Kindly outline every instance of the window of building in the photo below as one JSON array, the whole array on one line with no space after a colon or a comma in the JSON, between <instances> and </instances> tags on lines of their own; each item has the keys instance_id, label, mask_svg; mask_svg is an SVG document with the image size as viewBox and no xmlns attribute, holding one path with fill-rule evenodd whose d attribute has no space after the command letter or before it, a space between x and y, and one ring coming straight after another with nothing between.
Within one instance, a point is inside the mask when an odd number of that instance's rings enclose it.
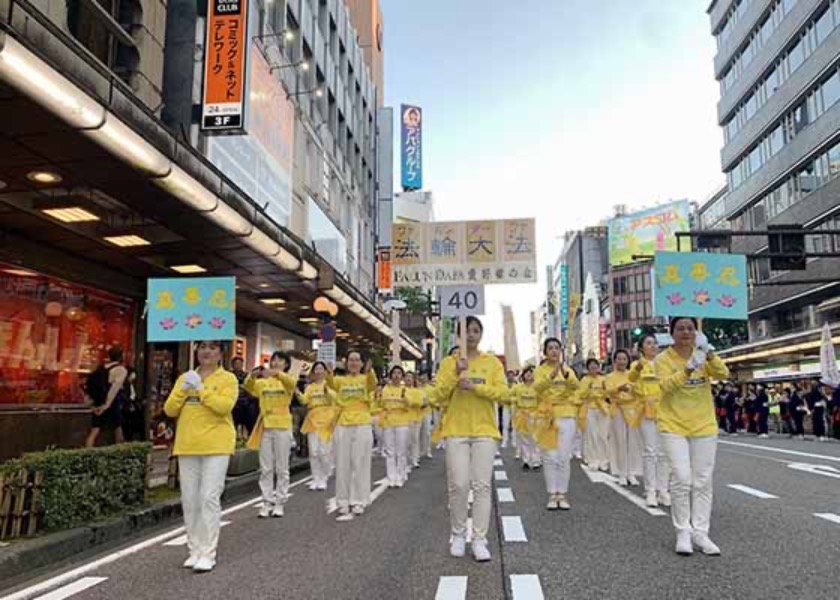
<instances>
[{"instance_id":1,"label":"window of building","mask_svg":"<svg viewBox=\"0 0 840 600\"><path fill-rule=\"evenodd\" d=\"M835 104L840 98L840 71L835 70L833 74L822 86L822 97L824 109L827 110Z\"/></svg>"}]
</instances>

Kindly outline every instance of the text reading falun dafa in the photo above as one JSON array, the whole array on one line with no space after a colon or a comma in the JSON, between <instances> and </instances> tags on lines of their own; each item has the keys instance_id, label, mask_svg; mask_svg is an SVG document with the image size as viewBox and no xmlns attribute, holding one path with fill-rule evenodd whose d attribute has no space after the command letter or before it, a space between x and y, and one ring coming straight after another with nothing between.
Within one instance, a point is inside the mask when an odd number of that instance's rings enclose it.
<instances>
[{"instance_id":1,"label":"text reading falun dafa","mask_svg":"<svg viewBox=\"0 0 840 600\"><path fill-rule=\"evenodd\" d=\"M148 309L147 328L149 341L194 341L210 339L221 340L233 339L235 327L235 277L211 277L209 278L188 278L150 279L148 283L147 305Z\"/></svg>"}]
</instances>

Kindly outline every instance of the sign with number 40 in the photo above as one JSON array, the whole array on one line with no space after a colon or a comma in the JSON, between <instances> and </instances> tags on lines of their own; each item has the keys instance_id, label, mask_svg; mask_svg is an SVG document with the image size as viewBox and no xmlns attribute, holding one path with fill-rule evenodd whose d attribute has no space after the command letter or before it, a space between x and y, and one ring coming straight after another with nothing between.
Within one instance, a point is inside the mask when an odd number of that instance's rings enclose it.
<instances>
[{"instance_id":1,"label":"sign with number 40","mask_svg":"<svg viewBox=\"0 0 840 600\"><path fill-rule=\"evenodd\" d=\"M441 292L441 315L449 317L455 317L478 316L483 315L485 311L485 307L484 286L453 286L440 288Z\"/></svg>"}]
</instances>

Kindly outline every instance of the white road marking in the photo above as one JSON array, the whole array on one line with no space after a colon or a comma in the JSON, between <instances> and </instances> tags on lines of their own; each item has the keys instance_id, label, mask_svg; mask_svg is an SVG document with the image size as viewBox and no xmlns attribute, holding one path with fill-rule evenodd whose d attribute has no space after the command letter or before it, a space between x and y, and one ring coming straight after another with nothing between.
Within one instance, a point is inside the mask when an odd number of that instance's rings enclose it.
<instances>
[{"instance_id":1,"label":"white road marking","mask_svg":"<svg viewBox=\"0 0 840 600\"><path fill-rule=\"evenodd\" d=\"M506 472L504 471L495 471L494 473L494 477L495 481L508 481L508 477Z\"/></svg>"},{"instance_id":2,"label":"white road marking","mask_svg":"<svg viewBox=\"0 0 840 600\"><path fill-rule=\"evenodd\" d=\"M33 597L37 594L53 589L65 583L76 579L100 568L115 562L122 558L135 554L150 547L160 544L176 536L184 534L185 528L181 526L133 545L71 570L24 589L11 595L0 598L0 600L25 600ZM221 515L225 516L242 510L262 501L260 496L223 510ZM290 488L303 484L311 480L311 476L306 477L292 484Z\"/></svg>"},{"instance_id":3,"label":"white road marking","mask_svg":"<svg viewBox=\"0 0 840 600\"><path fill-rule=\"evenodd\" d=\"M510 575L512 595L513 600L544 600L544 596L541 585L540 580L538 575Z\"/></svg>"},{"instance_id":4,"label":"white road marking","mask_svg":"<svg viewBox=\"0 0 840 600\"><path fill-rule=\"evenodd\" d=\"M372 505L389 487L388 483L387 478L378 481L378 487L374 490L372 492L370 496L369 505Z\"/></svg>"},{"instance_id":5,"label":"white road marking","mask_svg":"<svg viewBox=\"0 0 840 600\"><path fill-rule=\"evenodd\" d=\"M840 470L828 465L818 465L802 463L789 463L788 466L791 469L832 478L840 479Z\"/></svg>"},{"instance_id":6,"label":"white road marking","mask_svg":"<svg viewBox=\"0 0 840 600\"><path fill-rule=\"evenodd\" d=\"M503 460L499 459L495 459L494 462L494 466L504 466L504 464Z\"/></svg>"},{"instance_id":7,"label":"white road marking","mask_svg":"<svg viewBox=\"0 0 840 600\"><path fill-rule=\"evenodd\" d=\"M255 509L260 510L263 508L263 502L261 502L254 506ZM287 500L292 498L295 495L291 493L289 493L287 497Z\"/></svg>"},{"instance_id":8,"label":"white road marking","mask_svg":"<svg viewBox=\"0 0 840 600\"><path fill-rule=\"evenodd\" d=\"M814 516L831 522L836 524L840 524L840 515L832 513L814 513Z\"/></svg>"},{"instance_id":9,"label":"white road marking","mask_svg":"<svg viewBox=\"0 0 840 600\"><path fill-rule=\"evenodd\" d=\"M388 480L387 477L374 482L376 489L372 491L370 503L372 504L375 499L379 498L384 491L388 487L387 484ZM327 514L330 515L337 511L338 507L337 504L336 497L332 497L327 502ZM381 486L382 491L378 491Z\"/></svg>"},{"instance_id":10,"label":"white road marking","mask_svg":"<svg viewBox=\"0 0 840 600\"><path fill-rule=\"evenodd\" d=\"M506 542L528 542L527 538L521 518L518 516L503 516L502 521L504 536Z\"/></svg>"},{"instance_id":11,"label":"white road marking","mask_svg":"<svg viewBox=\"0 0 840 600\"><path fill-rule=\"evenodd\" d=\"M435 596L435 600L465 600L467 591L468 577L464 576L448 576L446 577L440 577L437 591Z\"/></svg>"},{"instance_id":12,"label":"white road marking","mask_svg":"<svg viewBox=\"0 0 840 600\"><path fill-rule=\"evenodd\" d=\"M497 488L497 494L498 502L503 503L509 503L516 502L511 488Z\"/></svg>"},{"instance_id":13,"label":"white road marking","mask_svg":"<svg viewBox=\"0 0 840 600\"><path fill-rule=\"evenodd\" d=\"M38 597L36 600L63 600L95 586L107 580L107 577L85 577L72 583L62 587L47 594Z\"/></svg>"},{"instance_id":14,"label":"white road marking","mask_svg":"<svg viewBox=\"0 0 840 600\"><path fill-rule=\"evenodd\" d=\"M718 444L741 447L757 449L768 452L772 452L819 459L835 462L840 462L840 457L797 451L752 444L719 440Z\"/></svg>"},{"instance_id":15,"label":"white road marking","mask_svg":"<svg viewBox=\"0 0 840 600\"><path fill-rule=\"evenodd\" d=\"M667 514L660 509L648 507L644 499L618 484L616 479L612 476L603 472L589 469L581 465L583 470L592 483L601 483L612 489L632 503L646 511L650 516L664 516Z\"/></svg>"},{"instance_id":16,"label":"white road marking","mask_svg":"<svg viewBox=\"0 0 840 600\"><path fill-rule=\"evenodd\" d=\"M468 504L471 505L473 504L474 500L474 495L472 490L471 488L468 492Z\"/></svg>"},{"instance_id":17,"label":"white road marking","mask_svg":"<svg viewBox=\"0 0 840 600\"><path fill-rule=\"evenodd\" d=\"M739 484L729 484L727 487L753 496L762 499L776 499L779 497L751 487Z\"/></svg>"},{"instance_id":18,"label":"white road marking","mask_svg":"<svg viewBox=\"0 0 840 600\"><path fill-rule=\"evenodd\" d=\"M183 546L187 545L187 535L183 535L166 542L162 545L167 546ZM230 521L221 521L220 526L224 527L230 524Z\"/></svg>"}]
</instances>

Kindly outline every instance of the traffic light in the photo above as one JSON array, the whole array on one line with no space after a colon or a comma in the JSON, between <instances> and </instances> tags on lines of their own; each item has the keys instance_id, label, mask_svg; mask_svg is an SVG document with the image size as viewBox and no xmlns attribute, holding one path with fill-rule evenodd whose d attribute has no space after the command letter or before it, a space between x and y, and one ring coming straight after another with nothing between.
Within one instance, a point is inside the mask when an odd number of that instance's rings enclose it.
<instances>
[{"instance_id":1,"label":"traffic light","mask_svg":"<svg viewBox=\"0 0 840 600\"><path fill-rule=\"evenodd\" d=\"M641 327L637 327L633 329L632 333L635 339L642 335L643 330Z\"/></svg>"},{"instance_id":2,"label":"traffic light","mask_svg":"<svg viewBox=\"0 0 840 600\"><path fill-rule=\"evenodd\" d=\"M769 225L768 242L770 257L770 268L777 271L794 270L806 270L806 257L805 236L800 225ZM786 233L773 233L773 230L784 230ZM786 255L774 257L774 254Z\"/></svg>"}]
</instances>

